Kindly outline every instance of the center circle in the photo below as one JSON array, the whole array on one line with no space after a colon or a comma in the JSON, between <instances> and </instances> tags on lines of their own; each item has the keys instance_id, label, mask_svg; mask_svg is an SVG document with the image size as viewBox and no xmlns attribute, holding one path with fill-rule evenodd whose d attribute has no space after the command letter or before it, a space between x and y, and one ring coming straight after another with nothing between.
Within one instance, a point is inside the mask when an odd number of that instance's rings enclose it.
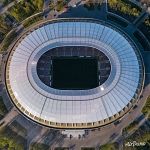
<instances>
[{"instance_id":1,"label":"center circle","mask_svg":"<svg viewBox=\"0 0 150 150\"><path fill-rule=\"evenodd\" d=\"M37 68L37 74L39 78L43 83L49 87L57 89L66 90L85 90L95 88L103 84L108 78L110 74L111 69L111 65L108 57L102 52L93 47L77 46L65 46L63 47L59 47L49 50L42 55L39 59L37 63L36 70Z\"/></svg>"}]
</instances>

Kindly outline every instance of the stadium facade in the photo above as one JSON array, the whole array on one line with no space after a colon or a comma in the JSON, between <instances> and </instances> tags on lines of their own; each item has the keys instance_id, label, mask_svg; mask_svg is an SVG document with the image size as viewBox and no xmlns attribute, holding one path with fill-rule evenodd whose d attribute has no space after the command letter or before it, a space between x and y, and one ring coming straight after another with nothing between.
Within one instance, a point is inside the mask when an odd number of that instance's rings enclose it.
<instances>
[{"instance_id":1,"label":"stadium facade","mask_svg":"<svg viewBox=\"0 0 150 150\"><path fill-rule=\"evenodd\" d=\"M83 129L102 126L110 123L125 115L133 106L138 100L143 87L144 79L144 66L138 49L134 42L123 32L109 24L95 20L87 19L59 19L42 23L33 27L27 31L17 40L10 53L7 62L5 74L7 79L5 79L7 90L12 101L15 105L25 116L38 123L49 127L69 129ZM39 62L47 61L51 66L52 58L53 56L58 57L66 56L72 57L76 56L81 57L103 57L98 66L99 76L99 82L97 87L86 89L59 89L51 87L51 77L49 74L51 67L46 66L46 62L43 66ZM41 71L40 71L46 67L49 73L42 77ZM43 56L49 56L48 60ZM101 75L105 71L106 71L106 75ZM101 65L103 60L105 63ZM70 50L72 46L73 50Z\"/></svg>"}]
</instances>

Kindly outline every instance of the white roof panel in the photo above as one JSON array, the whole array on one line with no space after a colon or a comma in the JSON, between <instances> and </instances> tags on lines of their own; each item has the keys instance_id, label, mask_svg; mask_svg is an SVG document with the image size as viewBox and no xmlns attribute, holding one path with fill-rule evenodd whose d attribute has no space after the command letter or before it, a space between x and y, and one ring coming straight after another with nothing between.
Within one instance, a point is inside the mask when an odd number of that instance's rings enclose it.
<instances>
[{"instance_id":1,"label":"white roof panel","mask_svg":"<svg viewBox=\"0 0 150 150\"><path fill-rule=\"evenodd\" d=\"M86 22L81 20L76 22L70 21L57 22L44 25L38 28L25 36L11 54L10 61L10 65L8 74L11 88L18 102L27 110L38 117L52 122L65 123L85 123L101 121L116 114L128 104L135 94L135 93L138 88L141 71L139 68L140 63L135 52L135 47L131 46L127 39L119 31L99 23L88 21ZM79 91L67 90L65 91L51 88L41 83L36 71L36 64L41 55L47 51L58 46L71 46L88 46L96 48L104 53L110 60L111 66L112 68L110 76L103 85L94 89Z\"/></svg>"}]
</instances>

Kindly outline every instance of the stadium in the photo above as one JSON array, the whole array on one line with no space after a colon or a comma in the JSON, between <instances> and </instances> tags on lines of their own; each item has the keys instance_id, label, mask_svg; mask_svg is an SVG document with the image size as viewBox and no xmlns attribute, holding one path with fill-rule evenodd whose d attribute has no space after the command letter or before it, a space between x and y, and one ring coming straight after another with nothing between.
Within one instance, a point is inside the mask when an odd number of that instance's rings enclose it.
<instances>
[{"instance_id":1,"label":"stadium","mask_svg":"<svg viewBox=\"0 0 150 150\"><path fill-rule=\"evenodd\" d=\"M99 127L111 123L127 114L138 100L143 89L144 77L144 65L137 46L132 39L127 36L124 32L108 23L90 19L58 19L41 23L29 29L16 41L9 54L5 70L5 81L8 93L13 103L18 109L24 115L37 123L50 127L64 129L82 129Z\"/></svg>"}]
</instances>

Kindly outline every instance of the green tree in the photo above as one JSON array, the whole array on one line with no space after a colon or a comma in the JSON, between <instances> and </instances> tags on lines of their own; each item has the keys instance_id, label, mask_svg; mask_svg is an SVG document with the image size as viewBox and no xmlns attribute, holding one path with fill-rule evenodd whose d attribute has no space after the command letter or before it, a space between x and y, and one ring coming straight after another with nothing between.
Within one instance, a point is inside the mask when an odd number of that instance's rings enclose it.
<instances>
[{"instance_id":1,"label":"green tree","mask_svg":"<svg viewBox=\"0 0 150 150\"><path fill-rule=\"evenodd\" d=\"M34 13L35 9L35 8L31 3L27 2L25 2L24 5L24 9L27 15L28 16L32 15Z\"/></svg>"},{"instance_id":2,"label":"green tree","mask_svg":"<svg viewBox=\"0 0 150 150\"><path fill-rule=\"evenodd\" d=\"M15 17L17 21L20 21L24 19L26 15L26 13L23 6L22 5L20 1L20 6L17 2L13 7L10 8L10 14Z\"/></svg>"},{"instance_id":3,"label":"green tree","mask_svg":"<svg viewBox=\"0 0 150 150\"><path fill-rule=\"evenodd\" d=\"M36 7L38 11L41 11L43 9L44 1L45 0L33 0L32 2L35 7L35 9Z\"/></svg>"},{"instance_id":4,"label":"green tree","mask_svg":"<svg viewBox=\"0 0 150 150\"><path fill-rule=\"evenodd\" d=\"M43 2L45 1L41 0L22 0L17 3L17 1L14 6L12 6L9 10L10 14L16 18L16 20L20 22L21 21L32 15L37 12L41 11L43 7Z\"/></svg>"},{"instance_id":5,"label":"green tree","mask_svg":"<svg viewBox=\"0 0 150 150\"><path fill-rule=\"evenodd\" d=\"M23 145L21 144L17 144L14 139L12 139L5 137L0 137L0 149L4 149L13 150L23 150Z\"/></svg>"},{"instance_id":6,"label":"green tree","mask_svg":"<svg viewBox=\"0 0 150 150\"><path fill-rule=\"evenodd\" d=\"M140 14L140 10L139 10L133 6L129 3L127 2L129 1L121 0L109 0L109 7L117 11L119 11L125 14L131 15L134 16L138 16Z\"/></svg>"}]
</instances>

